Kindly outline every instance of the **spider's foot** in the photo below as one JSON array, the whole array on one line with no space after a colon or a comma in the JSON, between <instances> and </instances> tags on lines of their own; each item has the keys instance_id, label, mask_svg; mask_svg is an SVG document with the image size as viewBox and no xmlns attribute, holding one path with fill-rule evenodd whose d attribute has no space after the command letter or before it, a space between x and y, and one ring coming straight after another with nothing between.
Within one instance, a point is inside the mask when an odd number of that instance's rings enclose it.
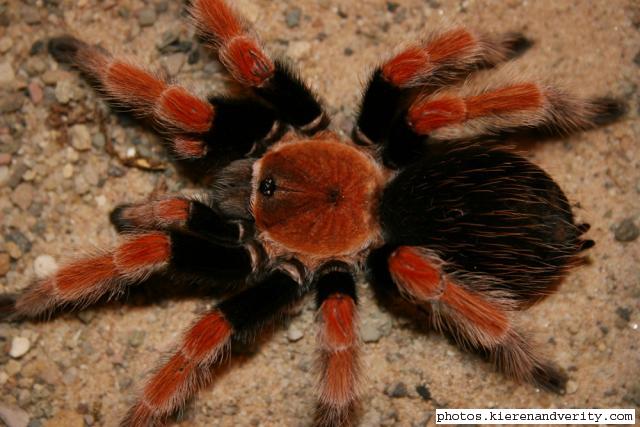
<instances>
[{"instance_id":1,"label":"spider's foot","mask_svg":"<svg viewBox=\"0 0 640 427\"><path fill-rule=\"evenodd\" d=\"M566 386L568 379L567 374L561 369L552 365L545 365L536 367L533 373L533 381L535 386L550 392L561 395L565 394Z\"/></svg>"},{"instance_id":2,"label":"spider's foot","mask_svg":"<svg viewBox=\"0 0 640 427\"><path fill-rule=\"evenodd\" d=\"M606 125L617 120L626 114L628 107L624 101L614 98L603 97L593 100L594 110L593 123L599 126Z\"/></svg>"},{"instance_id":3,"label":"spider's foot","mask_svg":"<svg viewBox=\"0 0 640 427\"><path fill-rule=\"evenodd\" d=\"M67 64L74 63L78 52L81 48L86 47L85 43L69 35L63 35L63 36L51 38L48 43L48 48L49 52L57 62Z\"/></svg>"},{"instance_id":4,"label":"spider's foot","mask_svg":"<svg viewBox=\"0 0 640 427\"><path fill-rule=\"evenodd\" d=\"M0 322L6 322L10 321L14 319L16 314L16 308L17 295L13 294L2 294L0 297Z\"/></svg>"}]
</instances>

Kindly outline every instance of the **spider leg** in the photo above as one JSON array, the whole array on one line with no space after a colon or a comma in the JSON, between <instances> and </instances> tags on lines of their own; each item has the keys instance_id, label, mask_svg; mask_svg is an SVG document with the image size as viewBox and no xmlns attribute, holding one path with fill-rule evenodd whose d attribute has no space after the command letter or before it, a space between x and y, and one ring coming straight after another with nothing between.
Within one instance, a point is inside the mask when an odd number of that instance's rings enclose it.
<instances>
[{"instance_id":1,"label":"spider leg","mask_svg":"<svg viewBox=\"0 0 640 427\"><path fill-rule=\"evenodd\" d=\"M229 221L206 203L195 198L193 199L182 196L168 196L140 203L119 205L111 212L110 217L112 223L118 232L126 234L152 230L179 230L197 235L225 246L236 246L241 245L246 237L251 234L252 225L247 221Z\"/></svg>"},{"instance_id":2,"label":"spider leg","mask_svg":"<svg viewBox=\"0 0 640 427\"><path fill-rule=\"evenodd\" d=\"M360 368L359 360L360 346L357 327L357 298L354 278L346 265L339 264L325 268L316 284L317 318L319 325L318 340L320 349L319 364L321 369L320 376L318 404L316 416L317 424L330 426L341 425L348 425L352 419L353 412L357 409Z\"/></svg>"},{"instance_id":3,"label":"spider leg","mask_svg":"<svg viewBox=\"0 0 640 427\"><path fill-rule=\"evenodd\" d=\"M164 365L160 367L146 384L138 401L131 409L121 425L129 427L139 427L151 425L161 421L181 407L202 388L209 384L212 378L212 368L221 363L232 338L244 339L255 336L266 325L271 323L285 313L286 309L296 302L306 293L306 289L288 275L280 271L274 271L254 286L243 291L218 304L216 308L204 315L186 332L177 350Z\"/></svg>"},{"instance_id":4,"label":"spider leg","mask_svg":"<svg viewBox=\"0 0 640 427\"><path fill-rule=\"evenodd\" d=\"M181 86L169 82L157 73L151 72L122 59L115 58L104 50L69 36L62 36L49 40L49 50L58 62L70 64L81 70L109 99L141 116L153 118L161 130L168 132L172 141L171 148L178 159L199 159L211 154L218 156L224 155L232 159L239 158L251 151L255 142L265 139L277 131L278 123L273 109L253 99L237 99L222 97L213 97L208 101L194 95Z\"/></svg>"},{"instance_id":5,"label":"spider leg","mask_svg":"<svg viewBox=\"0 0 640 427\"><path fill-rule=\"evenodd\" d=\"M365 90L353 136L355 140L364 145L384 144L393 124L416 96L416 87L422 91L431 91L458 81L479 68L489 68L517 56L530 46L531 42L520 33L509 33L498 36L487 36L462 28L456 28L449 31L432 35L420 43L416 43L406 48L375 69Z\"/></svg>"},{"instance_id":6,"label":"spider leg","mask_svg":"<svg viewBox=\"0 0 640 427\"><path fill-rule=\"evenodd\" d=\"M480 137L523 132L552 134L564 134L591 128L609 123L620 117L624 111L624 105L618 100L606 98L581 99L554 87L538 83L525 81L499 86L479 89L476 82L469 82L458 90L440 92L419 97L409 108L406 119L401 125L408 126L416 135L429 136L429 140L467 140Z\"/></svg>"},{"instance_id":7,"label":"spider leg","mask_svg":"<svg viewBox=\"0 0 640 427\"><path fill-rule=\"evenodd\" d=\"M509 314L517 308L506 293L482 291L480 283L474 283L472 288L465 285L463 279L458 279L443 271L443 261L434 254L420 247L400 246L388 257L388 269L390 276L402 295L414 303L421 305L428 304L430 309L432 325L437 329L451 333L458 343L464 347L486 353L500 371L517 380L531 383L539 387L558 393L563 393L566 376L554 365L543 358L514 326Z\"/></svg>"},{"instance_id":8,"label":"spider leg","mask_svg":"<svg viewBox=\"0 0 640 427\"><path fill-rule=\"evenodd\" d=\"M209 240L175 231L167 232L149 232L131 235L120 244L111 250L66 264L50 277L35 281L19 295L10 311L16 318L35 318L45 316L60 308L68 306L84 306L94 303L102 297L116 295L123 292L126 287L140 282L157 272L172 272L203 275L231 281L244 279L252 270L254 265L258 262L258 254L253 247L227 247L216 244Z\"/></svg>"},{"instance_id":9,"label":"spider leg","mask_svg":"<svg viewBox=\"0 0 640 427\"><path fill-rule=\"evenodd\" d=\"M198 32L217 53L220 60L234 79L251 90L274 107L285 121L307 134L312 134L327 127L328 120L317 97L291 66L280 60L272 60L264 51L259 41L253 34L248 23L223 0L192 0L190 7L190 12Z\"/></svg>"}]
</instances>

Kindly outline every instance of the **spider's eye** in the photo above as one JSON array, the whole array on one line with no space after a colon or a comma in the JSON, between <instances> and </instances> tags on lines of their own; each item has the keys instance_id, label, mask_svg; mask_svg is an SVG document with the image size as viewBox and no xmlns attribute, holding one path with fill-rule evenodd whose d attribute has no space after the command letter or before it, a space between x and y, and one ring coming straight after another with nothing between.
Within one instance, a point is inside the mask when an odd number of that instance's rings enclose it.
<instances>
[{"instance_id":1,"label":"spider's eye","mask_svg":"<svg viewBox=\"0 0 640 427\"><path fill-rule=\"evenodd\" d=\"M274 179L270 177L261 181L259 187L259 191L265 196L269 197L273 195L276 189L276 184Z\"/></svg>"}]
</instances>

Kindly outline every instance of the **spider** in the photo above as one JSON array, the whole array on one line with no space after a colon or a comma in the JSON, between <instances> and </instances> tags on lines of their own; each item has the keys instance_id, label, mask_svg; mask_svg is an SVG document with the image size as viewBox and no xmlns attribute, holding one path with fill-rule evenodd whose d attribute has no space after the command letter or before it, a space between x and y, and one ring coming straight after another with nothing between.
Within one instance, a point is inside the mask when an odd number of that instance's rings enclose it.
<instances>
[{"instance_id":1,"label":"spider","mask_svg":"<svg viewBox=\"0 0 640 427\"><path fill-rule=\"evenodd\" d=\"M112 101L152 120L168 137L171 152L180 160L206 171L211 183L196 196L171 195L115 208L110 218L124 241L110 250L65 264L51 277L35 281L17 297L5 295L0 306L4 319L39 318L65 307L84 306L121 293L155 273L183 276L195 282L234 284L229 296L199 318L185 333L175 352L155 371L121 423L130 427L162 423L211 381L211 370L222 362L231 342L250 342L309 294L316 294L320 374L315 421L321 425L344 425L355 421L360 375L357 283L368 281L384 298L396 294L420 309L428 325L453 337L462 347L486 354L506 376L561 394L567 379L561 369L540 355L528 336L514 326L513 316L554 292L565 273L580 262L583 252L595 243L582 237L590 225L576 223L565 194L547 173L498 142L518 134L541 137L587 129L613 121L623 113L624 106L613 98L580 99L544 83L513 78L503 64L525 51L531 42L519 33L489 35L462 27L439 31L399 50L373 71L364 92L351 141L345 141L332 131L321 103L291 65L268 56L245 20L222 0L193 0L189 7L196 29L242 89L237 95L201 99L173 82L70 36L51 38L48 49L58 61L77 67Z\"/></svg>"}]
</instances>

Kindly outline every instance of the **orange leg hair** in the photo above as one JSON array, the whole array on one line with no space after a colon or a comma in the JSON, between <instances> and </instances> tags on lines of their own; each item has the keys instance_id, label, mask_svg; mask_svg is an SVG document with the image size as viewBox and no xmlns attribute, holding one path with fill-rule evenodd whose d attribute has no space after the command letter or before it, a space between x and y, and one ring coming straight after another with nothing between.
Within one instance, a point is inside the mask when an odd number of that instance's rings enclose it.
<instances>
[{"instance_id":1,"label":"orange leg hair","mask_svg":"<svg viewBox=\"0 0 640 427\"><path fill-rule=\"evenodd\" d=\"M318 424L330 426L337 425L346 426L351 422L358 403L360 367L359 359L360 353L355 286L353 278L348 272L332 271L321 277L317 284L319 310L316 315L319 323L318 340L320 350L319 359L320 368L318 402L316 420Z\"/></svg>"},{"instance_id":2,"label":"orange leg hair","mask_svg":"<svg viewBox=\"0 0 640 427\"><path fill-rule=\"evenodd\" d=\"M274 73L275 66L271 59L265 54L256 38L250 34L249 24L223 0L195 0L191 2L190 12L196 27L201 35L208 41L211 47L217 51L221 61L236 81L250 87L261 87Z\"/></svg>"},{"instance_id":3,"label":"orange leg hair","mask_svg":"<svg viewBox=\"0 0 640 427\"><path fill-rule=\"evenodd\" d=\"M507 132L535 130L557 133L565 133L586 129L608 122L617 116L622 107L617 101L606 99L579 99L554 88L531 82L523 82L487 89L482 86L474 87L482 83L472 80L457 90L444 91L419 97L410 107L407 116L408 125L416 134L427 135L437 140L464 139Z\"/></svg>"},{"instance_id":4,"label":"orange leg hair","mask_svg":"<svg viewBox=\"0 0 640 427\"><path fill-rule=\"evenodd\" d=\"M472 291L444 273L442 269L443 262L434 254L420 247L400 246L389 256L388 265L391 276L403 295L418 304L430 303L431 325L437 329L453 333L455 338L462 346L488 353L489 357L502 372L519 381L525 381L555 392L562 393L566 377L559 370L535 352L531 345L513 326L507 314L512 308L505 296L482 295L482 292Z\"/></svg>"},{"instance_id":5,"label":"orange leg hair","mask_svg":"<svg viewBox=\"0 0 640 427\"><path fill-rule=\"evenodd\" d=\"M178 408L182 407L189 398L209 383L211 376L211 367L220 361L223 357L233 331L232 327L219 310L213 310L200 318L185 334L178 350L170 358L153 376L143 389L141 398L130 410L122 425L130 427L146 427L170 415Z\"/></svg>"},{"instance_id":6,"label":"orange leg hair","mask_svg":"<svg viewBox=\"0 0 640 427\"><path fill-rule=\"evenodd\" d=\"M529 45L522 35L511 33L496 37L491 37L475 33L463 28L456 28L446 32L432 35L423 42L409 47L399 53L382 65L383 76L396 87L405 88L427 85L431 86L447 84L460 78L480 67L494 66L509 59L518 54L520 49L524 48Z\"/></svg>"},{"instance_id":7,"label":"orange leg hair","mask_svg":"<svg viewBox=\"0 0 640 427\"><path fill-rule=\"evenodd\" d=\"M103 296L121 292L124 286L142 280L155 271L161 270L168 265L171 254L171 242L167 235L160 233L148 233L134 236L127 240L111 251L96 256L75 261L60 268L53 276L34 282L15 302L15 315L22 317L36 317L44 315L63 305L87 305L94 302Z\"/></svg>"},{"instance_id":8,"label":"orange leg hair","mask_svg":"<svg viewBox=\"0 0 640 427\"><path fill-rule=\"evenodd\" d=\"M58 61L71 64L86 74L114 103L122 105L138 114L155 119L161 127L175 136L174 150L179 157L188 158L201 157L206 154L206 148L203 142L193 138L182 136L186 134L202 134L210 130L214 119L215 111L212 104L192 94L181 86L169 83L157 74L148 71L129 62L115 58L102 49L68 36L64 36L50 40L50 50Z\"/></svg>"}]
</instances>

